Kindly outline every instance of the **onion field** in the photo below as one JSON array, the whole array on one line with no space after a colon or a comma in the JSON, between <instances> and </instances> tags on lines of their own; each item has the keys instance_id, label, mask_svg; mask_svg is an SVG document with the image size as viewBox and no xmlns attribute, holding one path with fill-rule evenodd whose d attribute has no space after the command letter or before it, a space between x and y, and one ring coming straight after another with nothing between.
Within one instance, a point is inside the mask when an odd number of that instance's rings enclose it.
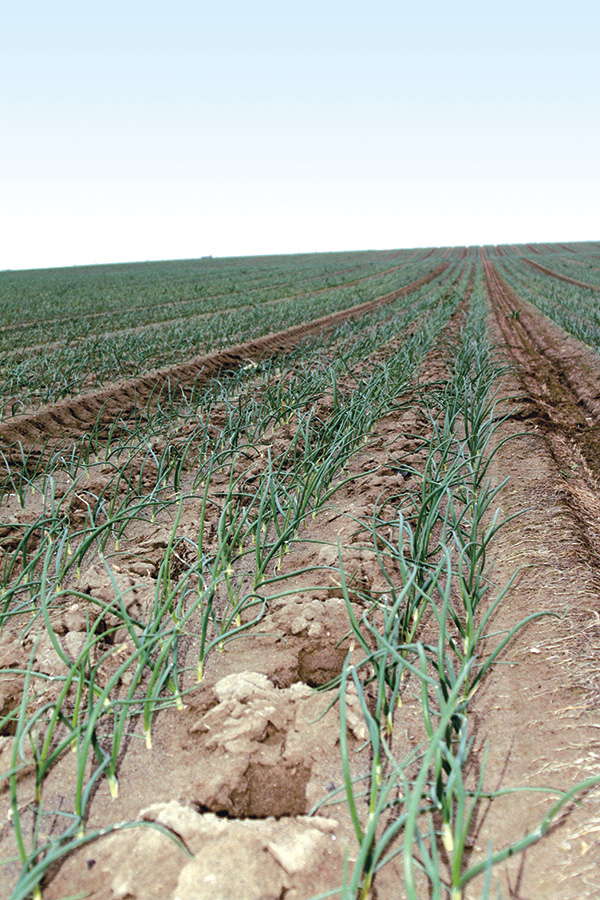
<instances>
[{"instance_id":1,"label":"onion field","mask_svg":"<svg viewBox=\"0 0 600 900\"><path fill-rule=\"evenodd\" d=\"M199 260L0 273L0 807L0 893L9 900L227 900L400 900L589 899L600 895L600 242L379 251Z\"/></svg>"}]
</instances>

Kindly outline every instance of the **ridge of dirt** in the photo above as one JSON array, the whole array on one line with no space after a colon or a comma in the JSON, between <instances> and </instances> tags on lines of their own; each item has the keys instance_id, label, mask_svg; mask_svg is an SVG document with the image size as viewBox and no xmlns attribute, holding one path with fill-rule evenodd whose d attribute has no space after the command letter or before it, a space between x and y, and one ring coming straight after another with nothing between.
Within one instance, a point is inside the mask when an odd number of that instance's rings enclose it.
<instances>
[{"instance_id":1,"label":"ridge of dirt","mask_svg":"<svg viewBox=\"0 0 600 900\"><path fill-rule=\"evenodd\" d=\"M442 262L427 274L400 288L372 300L257 339L195 358L186 363L155 370L125 382L119 381L102 390L68 399L36 412L15 417L0 424L0 444L7 446L16 443L29 446L41 440L46 433L51 433L53 441L62 437L75 438L84 433L95 424L109 423L117 416L144 405L165 385L201 385L221 371L235 368L291 348L310 335L329 330L342 322L392 302L426 284L445 271L450 263Z\"/></svg>"},{"instance_id":2,"label":"ridge of dirt","mask_svg":"<svg viewBox=\"0 0 600 900\"><path fill-rule=\"evenodd\" d=\"M496 439L513 438L499 449L489 472L497 485L510 475L510 481L498 497L501 519L520 511L518 517L506 523L495 538L491 576L500 588L517 576L489 626L492 634L504 634L533 612L548 611L554 616L536 619L516 634L503 655L502 663L492 670L471 702L477 761L486 759L486 790L547 787L563 791L597 773L600 748L597 711L600 694L600 607L597 575L582 526L563 488L553 452L540 430L524 434L517 416L504 423ZM496 868L492 883L500 887L500 896L517 900L592 900L598 896L600 861L600 796L596 789L568 807L543 840ZM557 795L524 792L497 797L482 806L469 838L472 849L484 853L488 834L496 851L537 828ZM465 900L481 897L482 878L465 893ZM504 384L507 392L519 386L510 376ZM488 653L499 638L492 638Z\"/></svg>"},{"instance_id":3,"label":"ridge of dirt","mask_svg":"<svg viewBox=\"0 0 600 900\"><path fill-rule=\"evenodd\" d=\"M498 449L490 471L496 484L510 474L510 482L500 495L500 512L507 517L519 509L521 515L504 525L494 543L493 581L500 586L519 572L509 592L493 619L491 631L504 633L532 612L547 610L559 617L535 619L511 641L503 666L497 666L474 699L479 754L488 746L487 766L494 781L489 788L551 785L564 790L597 772L600 749L597 714L600 698L600 585L597 572L600 559L600 493L595 473L586 463L590 436L600 415L596 394L600 379L600 367L588 350L510 290L489 261L485 264L486 283L494 316L491 329L517 366L505 379L503 391L511 412L495 439L513 438ZM504 897L541 900L579 900L598 897L600 862L600 799L597 789L566 810L541 843L502 865L496 875ZM553 800L523 792L492 800L473 830L473 844L480 849L483 824L497 839L494 850L537 826ZM522 421L533 423L533 430L522 432Z\"/></svg>"},{"instance_id":4,"label":"ridge of dirt","mask_svg":"<svg viewBox=\"0 0 600 900\"><path fill-rule=\"evenodd\" d=\"M593 352L517 295L503 280L492 263L486 263L487 285L498 328L513 359L518 364L518 376L526 395L521 398L518 417L533 424L543 434L557 466L563 495L573 514L578 519L588 547L588 553L596 564L600 562L600 368Z\"/></svg>"},{"instance_id":5,"label":"ridge of dirt","mask_svg":"<svg viewBox=\"0 0 600 900\"><path fill-rule=\"evenodd\" d=\"M524 260L527 264L540 271L556 279L564 281L575 285L581 287L587 288L596 291L600 291L600 286L577 280L571 277L557 272L530 259L524 258Z\"/></svg>"},{"instance_id":6,"label":"ridge of dirt","mask_svg":"<svg viewBox=\"0 0 600 900\"><path fill-rule=\"evenodd\" d=\"M588 269L592 269L597 270L600 266L591 264L590 262L585 262L561 255L561 258L566 260L572 265L576 265Z\"/></svg>"},{"instance_id":7,"label":"ridge of dirt","mask_svg":"<svg viewBox=\"0 0 600 900\"><path fill-rule=\"evenodd\" d=\"M498 326L513 358L520 366L520 376L529 397L526 401L532 408L529 413L531 418L563 429L572 437L577 435L582 442L592 441L600 423L600 375L596 354L545 316L531 304L519 296L502 278L493 263L486 261L484 265L487 287Z\"/></svg>"}]
</instances>

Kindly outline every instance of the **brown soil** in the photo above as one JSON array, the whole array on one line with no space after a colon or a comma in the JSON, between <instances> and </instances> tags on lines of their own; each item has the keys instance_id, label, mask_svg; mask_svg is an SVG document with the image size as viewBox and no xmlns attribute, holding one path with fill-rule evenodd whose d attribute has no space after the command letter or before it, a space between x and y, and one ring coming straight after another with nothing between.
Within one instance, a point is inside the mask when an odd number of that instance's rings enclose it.
<instances>
[{"instance_id":1,"label":"brown soil","mask_svg":"<svg viewBox=\"0 0 600 900\"><path fill-rule=\"evenodd\" d=\"M486 262L486 276L497 324L512 358L519 366L519 376L526 393L523 399L521 417L543 428L549 442L558 446L566 442L571 448L571 452L580 454L595 477L600 477L600 372L596 355L583 344L565 333L562 329L517 295L503 280L491 262ZM564 459L560 465L570 467Z\"/></svg>"},{"instance_id":2,"label":"brown soil","mask_svg":"<svg viewBox=\"0 0 600 900\"><path fill-rule=\"evenodd\" d=\"M489 741L488 769L495 785L572 784L598 772L599 740L597 714L600 698L600 583L597 572L600 549L598 463L594 450L600 409L597 396L600 385L600 367L589 351L508 289L491 263L486 263L486 277L496 321L496 335L509 352L517 368L504 385L513 413L503 428L502 436L514 435L513 440L500 449L494 463L494 478L511 477L502 495L502 513L523 512L499 533L493 573L496 583L507 582L519 567L519 576L495 618L494 629L505 630L535 610L549 610L561 618L539 618L517 637L505 659L475 699L479 748ZM600 888L600 795L596 790L580 808L571 807L544 840L507 864L501 875L502 897L571 900L596 897ZM495 834L499 846L534 827L551 801L525 794L491 802L474 842L481 850L485 833Z\"/></svg>"},{"instance_id":3,"label":"brown soil","mask_svg":"<svg viewBox=\"0 0 600 900\"><path fill-rule=\"evenodd\" d=\"M576 265L582 268L597 270L600 266L596 265L589 261L584 262L579 260L573 259L573 257L567 257L563 255L561 258L567 260L570 265Z\"/></svg>"}]
</instances>

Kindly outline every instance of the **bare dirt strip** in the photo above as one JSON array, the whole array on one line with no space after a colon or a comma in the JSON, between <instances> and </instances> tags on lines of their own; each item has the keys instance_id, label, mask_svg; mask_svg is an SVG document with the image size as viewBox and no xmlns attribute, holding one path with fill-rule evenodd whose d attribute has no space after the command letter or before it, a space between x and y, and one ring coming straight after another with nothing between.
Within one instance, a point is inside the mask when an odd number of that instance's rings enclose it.
<instances>
[{"instance_id":1,"label":"bare dirt strip","mask_svg":"<svg viewBox=\"0 0 600 900\"><path fill-rule=\"evenodd\" d=\"M582 287L596 291L600 291L600 286L577 280L563 274L557 272L530 259L524 259L524 261L534 268L557 279Z\"/></svg>"},{"instance_id":2,"label":"bare dirt strip","mask_svg":"<svg viewBox=\"0 0 600 900\"><path fill-rule=\"evenodd\" d=\"M576 442L591 468L600 476L600 376L596 354L579 342L521 298L507 285L491 262L485 262L485 267L488 289L493 302L497 323L512 357L519 363L520 377L527 392L524 402L528 410L522 414L534 420L539 427L545 426L550 436L560 430L571 440Z\"/></svg>"},{"instance_id":3,"label":"bare dirt strip","mask_svg":"<svg viewBox=\"0 0 600 900\"><path fill-rule=\"evenodd\" d=\"M329 330L349 319L390 303L426 284L445 271L450 263L444 262L422 277L394 291L372 300L279 332L266 335L261 338L195 358L184 364L162 368L125 382L119 381L107 388L63 401L45 409L0 423L0 447L5 452L16 443L29 446L41 440L50 433L55 441L63 437L74 438L84 433L96 424L110 423L117 416L145 406L152 396L158 394L163 387L169 385L173 389L180 385L189 387L205 383L221 371L233 368L294 347L307 337Z\"/></svg>"},{"instance_id":4,"label":"bare dirt strip","mask_svg":"<svg viewBox=\"0 0 600 900\"><path fill-rule=\"evenodd\" d=\"M568 260L570 265L576 265L583 268L590 269L596 269L600 268L600 266L591 264L590 262L585 262L561 255L562 259Z\"/></svg>"},{"instance_id":5,"label":"bare dirt strip","mask_svg":"<svg viewBox=\"0 0 600 900\"><path fill-rule=\"evenodd\" d=\"M516 368L503 387L513 412L500 437L513 436L494 459L493 474L498 479L511 478L501 497L502 513L523 512L500 533L493 571L496 582L507 581L520 566L519 576L494 621L494 628L506 629L532 611L549 610L561 617L537 620L516 638L503 666L499 666L475 702L481 722L477 738L481 751L489 741L488 769L497 786L554 784L564 786L600 772L600 731L598 712L600 701L600 501L599 476L600 367L596 356L515 294L501 278L492 263L485 262L486 279L495 319L493 326L498 342L512 358ZM580 807L572 807L543 841L506 865L501 877L502 897L537 900L571 900L600 897L600 796L596 792ZM525 794L491 802L484 824L501 844L535 826L548 802Z\"/></svg>"},{"instance_id":6,"label":"bare dirt strip","mask_svg":"<svg viewBox=\"0 0 600 900\"><path fill-rule=\"evenodd\" d=\"M600 562L600 370L597 355L517 295L503 280L491 262L486 264L486 277L498 327L504 343L518 367L518 376L524 393L520 399L518 417L542 435L557 467L555 475L562 498L579 524L580 537L588 548L589 565L595 569Z\"/></svg>"}]
</instances>

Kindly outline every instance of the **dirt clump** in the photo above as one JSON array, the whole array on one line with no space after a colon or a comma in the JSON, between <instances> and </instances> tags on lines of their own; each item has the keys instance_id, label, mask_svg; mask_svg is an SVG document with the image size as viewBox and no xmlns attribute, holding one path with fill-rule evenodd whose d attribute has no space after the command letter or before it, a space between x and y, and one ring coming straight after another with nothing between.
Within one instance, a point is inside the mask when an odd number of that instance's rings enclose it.
<instances>
[{"instance_id":1,"label":"dirt clump","mask_svg":"<svg viewBox=\"0 0 600 900\"><path fill-rule=\"evenodd\" d=\"M254 900L278 900L282 897L303 900L326 889L332 878L342 879L343 857L337 837L337 821L321 817L305 817L236 821L221 818L210 813L200 814L189 806L172 801L164 804L156 804L140 812L138 820L163 826L163 833L151 827L141 827L116 833L67 861L56 878L43 894L49 900L59 900L74 882L86 885L86 896L92 900Z\"/></svg>"}]
</instances>

